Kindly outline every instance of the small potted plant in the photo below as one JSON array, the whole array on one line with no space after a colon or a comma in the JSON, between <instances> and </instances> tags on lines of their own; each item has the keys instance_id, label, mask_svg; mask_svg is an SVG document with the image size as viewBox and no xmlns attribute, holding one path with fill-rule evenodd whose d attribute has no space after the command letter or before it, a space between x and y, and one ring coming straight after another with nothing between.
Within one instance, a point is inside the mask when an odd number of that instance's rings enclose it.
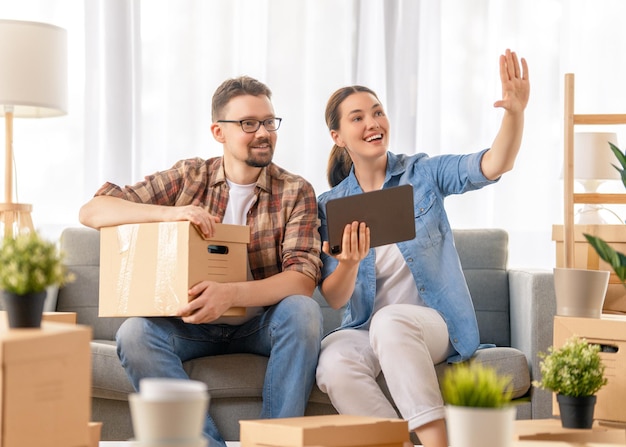
<instances>
[{"instance_id":1,"label":"small potted plant","mask_svg":"<svg viewBox=\"0 0 626 447\"><path fill-rule=\"evenodd\" d=\"M0 288L3 292L4 305L8 315L9 327L40 327L44 303L47 288L54 285L60 286L72 280L72 276L68 274L63 263L63 257L54 243L44 240L35 232L21 233L14 238L6 237L0 246Z\"/></svg>"},{"instance_id":2,"label":"small potted plant","mask_svg":"<svg viewBox=\"0 0 626 447\"><path fill-rule=\"evenodd\" d=\"M605 375L605 367L600 356L600 345L590 343L584 338L572 336L564 342L563 346L559 348L549 347L547 353L539 353L540 363L541 381L533 381L534 386L553 391L556 394L563 428L591 428L596 399L596 394L607 382Z\"/></svg>"},{"instance_id":3,"label":"small potted plant","mask_svg":"<svg viewBox=\"0 0 626 447\"><path fill-rule=\"evenodd\" d=\"M446 405L447 427L450 445L457 447L470 446L492 446L505 447L512 444L513 436L513 428L516 412L516 408L511 404L513 392L511 380L509 376L499 374L493 367L471 361L453 365L445 371L440 384L443 398Z\"/></svg>"}]
</instances>

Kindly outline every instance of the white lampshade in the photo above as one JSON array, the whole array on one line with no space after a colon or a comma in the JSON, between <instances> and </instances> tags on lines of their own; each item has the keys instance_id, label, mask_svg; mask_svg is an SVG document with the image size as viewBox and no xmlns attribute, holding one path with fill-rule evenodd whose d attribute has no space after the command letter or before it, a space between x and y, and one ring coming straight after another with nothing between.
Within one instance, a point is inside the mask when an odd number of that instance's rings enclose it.
<instances>
[{"instance_id":1,"label":"white lampshade","mask_svg":"<svg viewBox=\"0 0 626 447\"><path fill-rule=\"evenodd\" d=\"M620 175L613 165L619 166L619 162L611 150L608 142L610 142L617 146L617 136L615 133L603 132L576 132L574 136L574 178L577 180L616 180L620 179Z\"/></svg>"},{"instance_id":2,"label":"white lampshade","mask_svg":"<svg viewBox=\"0 0 626 447\"><path fill-rule=\"evenodd\" d=\"M602 182L606 180L617 180L621 178L619 173L614 166L621 166L610 147L609 142L617 146L617 134L607 132L576 132L574 136L574 178L583 185L586 193L594 193ZM576 224L593 225L610 223L600 214L601 210L606 214L610 213L616 217L618 222L624 221L612 211L601 205L586 204L576 212Z\"/></svg>"},{"instance_id":3,"label":"white lampshade","mask_svg":"<svg viewBox=\"0 0 626 447\"><path fill-rule=\"evenodd\" d=\"M50 24L26 21L0 20L0 105L12 106L14 117L49 117L67 114L67 38L65 29ZM4 108L0 106L0 117L5 114Z\"/></svg>"}]
</instances>

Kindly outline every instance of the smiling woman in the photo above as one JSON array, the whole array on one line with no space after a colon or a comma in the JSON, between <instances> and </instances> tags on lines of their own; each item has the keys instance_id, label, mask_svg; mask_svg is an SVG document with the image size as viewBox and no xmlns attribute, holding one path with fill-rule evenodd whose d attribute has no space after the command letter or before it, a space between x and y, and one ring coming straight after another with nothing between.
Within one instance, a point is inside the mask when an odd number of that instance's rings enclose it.
<instances>
[{"instance_id":1,"label":"smiling woman","mask_svg":"<svg viewBox=\"0 0 626 447\"><path fill-rule=\"evenodd\" d=\"M419 2L412 0L337 2L333 0L274 0L263 2L248 0L118 2L61 0L25 0L2 3L2 18L48 22L68 29L69 105L67 116L35 123L20 119L14 129L18 200L34 204L34 226L52 237L64 226L76 224L78 208L106 178L124 184L138 181L141 175L189 156L214 157L220 150L209 133L211 88L227 77L246 73L273 85L276 114L284 119L274 160L309 179L319 194L327 189L325 166L330 145L323 121L324 99L340 85L363 84L376 90L395 124L389 146L399 154L417 150L432 154L486 148L498 121L489 105L500 95L493 58L506 46L515 47L538 67L533 74L534 91L518 166L498 187L498 192L481 192L462 200L448 199L449 216L454 227L503 227L511 234L510 264L551 268L556 264L550 226L561 221L562 105L559 97L564 72L577 73L577 111L624 113L626 86L619 74L626 72L626 59L613 57L616 48L626 47L626 34L621 32L626 3L621 0L510 0Z\"/></svg>"},{"instance_id":2,"label":"smiling woman","mask_svg":"<svg viewBox=\"0 0 626 447\"><path fill-rule=\"evenodd\" d=\"M357 414L380 417L395 417L396 412L376 381L380 373L384 374L391 396L402 418L408 421L408 428L428 447L448 446L444 406L434 365L446 360L450 363L471 359L479 345L478 323L444 205L447 196L472 192L494 183L512 167L519 151L530 90L528 63L508 48L498 59L502 97L493 104L503 110L501 124L489 149L465 154L449 154L430 157L422 152L412 155L394 153L388 150L390 122L376 93L365 86L348 86L336 90L327 102L325 117L334 146L328 162L332 168L339 151L343 149L342 168L347 156L352 162L352 168L337 184L318 197L323 267L319 290L333 310L346 307L341 327L323 339L316 376L319 389L328 394L333 405L340 414ZM377 247L373 246L369 222L356 220L345 225L340 243L340 253L333 253L329 240L328 204L333 200L391 189L399 186L408 186L414 200L411 209L411 222L415 230L412 238ZM509 411L508 418L512 422L514 413ZM404 368L396 368L400 361L404 362Z\"/></svg>"}]
</instances>

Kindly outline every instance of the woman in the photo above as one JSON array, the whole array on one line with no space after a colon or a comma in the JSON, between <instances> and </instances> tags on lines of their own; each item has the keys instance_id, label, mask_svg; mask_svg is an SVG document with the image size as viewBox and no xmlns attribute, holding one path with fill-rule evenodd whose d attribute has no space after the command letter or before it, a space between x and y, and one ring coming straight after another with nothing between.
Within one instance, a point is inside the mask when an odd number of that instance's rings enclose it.
<instances>
[{"instance_id":1,"label":"woman","mask_svg":"<svg viewBox=\"0 0 626 447\"><path fill-rule=\"evenodd\" d=\"M366 87L356 86L341 88L330 97L326 110L326 121L335 144L330 156L328 174L332 189L318 197L323 245L323 274L320 290L331 307L338 309L347 304L341 327L323 340L317 372L317 383L340 413L395 418L397 414L376 382L376 377L383 371L392 397L404 419L426 447L447 446L444 410L434 365L447 360L455 361L469 359L479 346L478 328L470 295L464 278L443 204L445 196L474 190L495 182L503 174L512 169L521 144L525 110L529 96L528 66L521 58L521 68L516 54L507 49L499 61L503 97L493 105L504 109L501 127L490 148L473 154L429 157L425 154L405 155L388 152L389 122L375 93ZM414 190L416 237L412 240L369 249L369 230L362 221L345 226L340 254L331 256L328 243L325 206L330 199L400 185L411 184Z\"/></svg>"}]
</instances>

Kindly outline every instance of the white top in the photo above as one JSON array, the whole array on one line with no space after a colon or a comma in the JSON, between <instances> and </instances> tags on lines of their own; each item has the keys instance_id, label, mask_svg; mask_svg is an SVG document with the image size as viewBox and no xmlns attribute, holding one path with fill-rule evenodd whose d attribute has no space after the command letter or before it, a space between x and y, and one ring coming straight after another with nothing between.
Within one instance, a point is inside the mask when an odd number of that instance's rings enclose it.
<instances>
[{"instance_id":1,"label":"white top","mask_svg":"<svg viewBox=\"0 0 626 447\"><path fill-rule=\"evenodd\" d=\"M247 224L247 215L252 205L256 199L255 192L255 184L241 185L234 183L227 179L227 183L229 186L229 197L223 221L224 224L245 225Z\"/></svg>"},{"instance_id":2,"label":"white top","mask_svg":"<svg viewBox=\"0 0 626 447\"><path fill-rule=\"evenodd\" d=\"M405 304L424 305L423 301L419 295L414 279L399 249L395 243L374 248L376 252L376 293L374 305L374 313L384 306L391 304Z\"/></svg>"}]
</instances>

